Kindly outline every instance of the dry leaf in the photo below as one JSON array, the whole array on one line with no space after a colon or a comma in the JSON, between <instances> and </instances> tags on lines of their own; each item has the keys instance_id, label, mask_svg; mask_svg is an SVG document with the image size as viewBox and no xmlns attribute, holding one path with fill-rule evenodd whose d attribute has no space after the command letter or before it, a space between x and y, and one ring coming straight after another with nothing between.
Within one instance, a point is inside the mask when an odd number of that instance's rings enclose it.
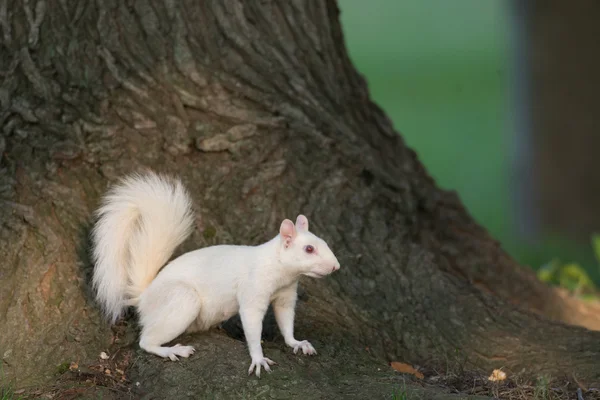
<instances>
[{"instance_id":1,"label":"dry leaf","mask_svg":"<svg viewBox=\"0 0 600 400\"><path fill-rule=\"evenodd\" d=\"M106 375L110 375L111 374L111 370L107 368L107 370L106 368L104 372Z\"/></svg>"},{"instance_id":2,"label":"dry leaf","mask_svg":"<svg viewBox=\"0 0 600 400\"><path fill-rule=\"evenodd\" d=\"M496 368L488 378L489 381L501 381L506 379L506 373L500 370L497 369Z\"/></svg>"},{"instance_id":3,"label":"dry leaf","mask_svg":"<svg viewBox=\"0 0 600 400\"><path fill-rule=\"evenodd\" d=\"M402 373L408 373L413 375L419 379L423 379L424 375L420 372L413 368L411 365L395 361L390 363L390 366L395 370Z\"/></svg>"},{"instance_id":4,"label":"dry leaf","mask_svg":"<svg viewBox=\"0 0 600 400\"><path fill-rule=\"evenodd\" d=\"M74 362L71 362L69 368L72 371L78 370L78 363Z\"/></svg>"},{"instance_id":5,"label":"dry leaf","mask_svg":"<svg viewBox=\"0 0 600 400\"><path fill-rule=\"evenodd\" d=\"M99 359L106 360L109 358L109 357L106 352L101 352L99 356L101 358Z\"/></svg>"}]
</instances>

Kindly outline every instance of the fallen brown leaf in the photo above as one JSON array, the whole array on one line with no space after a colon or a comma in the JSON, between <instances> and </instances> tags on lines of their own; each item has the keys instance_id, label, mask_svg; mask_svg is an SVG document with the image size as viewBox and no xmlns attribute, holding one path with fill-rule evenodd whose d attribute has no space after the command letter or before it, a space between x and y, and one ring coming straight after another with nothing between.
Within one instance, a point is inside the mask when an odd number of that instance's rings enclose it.
<instances>
[{"instance_id":1,"label":"fallen brown leaf","mask_svg":"<svg viewBox=\"0 0 600 400\"><path fill-rule=\"evenodd\" d=\"M395 361L390 363L390 366L395 370L401 373L408 373L413 375L419 379L423 379L424 375L420 372L413 368L411 365Z\"/></svg>"}]
</instances>

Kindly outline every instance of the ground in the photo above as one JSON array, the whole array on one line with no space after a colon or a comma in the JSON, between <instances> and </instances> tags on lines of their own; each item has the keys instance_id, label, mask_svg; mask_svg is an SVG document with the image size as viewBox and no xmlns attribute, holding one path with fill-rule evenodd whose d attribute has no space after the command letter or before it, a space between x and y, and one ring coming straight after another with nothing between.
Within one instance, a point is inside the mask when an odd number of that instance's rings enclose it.
<instances>
[{"instance_id":1,"label":"ground","mask_svg":"<svg viewBox=\"0 0 600 400\"><path fill-rule=\"evenodd\" d=\"M416 400L485 399L491 398L512 399L578 399L578 391L585 394L585 400L600 399L600 391L583 390L572 383L554 381L548 377L542 377L535 382L521 381L516 377L508 377L505 381L491 382L484 370L479 374L465 371L460 363L450 360L446 371L432 371L413 366L424 374L399 373L395 369L371 356L368 348L354 348L338 338L310 338L318 351L318 356L296 355L276 336L264 341L265 355L278 362L271 373L263 372L260 378L247 375L249 359L245 345L239 338L234 324L205 333L184 336L177 339L178 343L193 345L198 351L188 359L172 362L148 354L139 349L136 342L135 323L121 321L114 331L114 344L91 365L81 365L74 359L57 364L55 384L23 389L12 395L5 394L2 400L12 400L32 398L65 399L101 398L106 399L178 399L182 398L235 399L372 399Z\"/></svg>"}]
</instances>

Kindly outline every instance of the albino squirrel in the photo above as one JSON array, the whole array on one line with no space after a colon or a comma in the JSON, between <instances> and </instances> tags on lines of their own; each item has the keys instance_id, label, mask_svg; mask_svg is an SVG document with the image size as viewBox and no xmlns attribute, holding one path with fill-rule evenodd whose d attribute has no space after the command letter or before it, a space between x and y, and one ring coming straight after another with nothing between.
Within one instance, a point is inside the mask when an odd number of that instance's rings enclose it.
<instances>
[{"instance_id":1,"label":"albino squirrel","mask_svg":"<svg viewBox=\"0 0 600 400\"><path fill-rule=\"evenodd\" d=\"M123 179L107 193L97 213L99 218L92 233L94 262L93 281L97 299L113 324L127 306L136 306L141 326L140 347L150 353L176 361L179 357L189 357L196 350L191 346L162 347L183 333L209 329L239 313L252 360L248 373L254 372L260 377L261 366L270 373L273 361L264 357L260 341L263 317L272 302L277 323L287 345L306 354L317 354L309 341L295 339L293 329L298 279L303 275L318 278L324 277L340 268L338 261L326 242L308 231L308 218L299 214L295 224L287 218L281 224L279 234L270 241L257 246L217 245L189 252L167 263L174 251L192 232L194 220L189 194L179 180L149 172L144 174L135 174Z\"/></svg>"}]
</instances>

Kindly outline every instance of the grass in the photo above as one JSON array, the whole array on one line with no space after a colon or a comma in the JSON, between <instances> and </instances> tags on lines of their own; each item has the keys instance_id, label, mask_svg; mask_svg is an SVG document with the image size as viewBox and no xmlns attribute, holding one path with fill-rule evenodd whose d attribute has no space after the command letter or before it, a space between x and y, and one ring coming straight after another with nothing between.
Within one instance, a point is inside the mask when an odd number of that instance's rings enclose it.
<instances>
[{"instance_id":1,"label":"grass","mask_svg":"<svg viewBox=\"0 0 600 400\"><path fill-rule=\"evenodd\" d=\"M11 385L8 385L0 384L0 400L20 400L24 398L19 395L15 394L13 389Z\"/></svg>"},{"instance_id":2,"label":"grass","mask_svg":"<svg viewBox=\"0 0 600 400\"><path fill-rule=\"evenodd\" d=\"M372 97L386 112L410 147L416 150L420 159L439 186L456 191L469 211L503 246L518 261L535 269L555 258L565 262L577 262L585 266L590 277L600 286L600 269L594 268L593 255L587 246L579 246L559 238L545 238L536 244L525 243L516 233L519 222L513 217L511 186L511 150L513 134L511 102L511 63L509 42L510 22L505 1L456 0L451 2L440 0L375 0L368 2L360 0L344 0L339 3L346 42L354 64L367 79Z\"/></svg>"},{"instance_id":3,"label":"grass","mask_svg":"<svg viewBox=\"0 0 600 400\"><path fill-rule=\"evenodd\" d=\"M23 397L14 393L13 383L7 381L4 373L2 363L0 363L0 400L21 400Z\"/></svg>"},{"instance_id":4,"label":"grass","mask_svg":"<svg viewBox=\"0 0 600 400\"><path fill-rule=\"evenodd\" d=\"M403 382L403 387L398 389L392 393L392 395L391 399L394 400L408 400L409 398L408 393L406 388L406 384L407 383Z\"/></svg>"},{"instance_id":5,"label":"grass","mask_svg":"<svg viewBox=\"0 0 600 400\"><path fill-rule=\"evenodd\" d=\"M539 377L536 383L534 391L534 399L539 400L545 400L549 399L549 378L546 376L543 376Z\"/></svg>"}]
</instances>

